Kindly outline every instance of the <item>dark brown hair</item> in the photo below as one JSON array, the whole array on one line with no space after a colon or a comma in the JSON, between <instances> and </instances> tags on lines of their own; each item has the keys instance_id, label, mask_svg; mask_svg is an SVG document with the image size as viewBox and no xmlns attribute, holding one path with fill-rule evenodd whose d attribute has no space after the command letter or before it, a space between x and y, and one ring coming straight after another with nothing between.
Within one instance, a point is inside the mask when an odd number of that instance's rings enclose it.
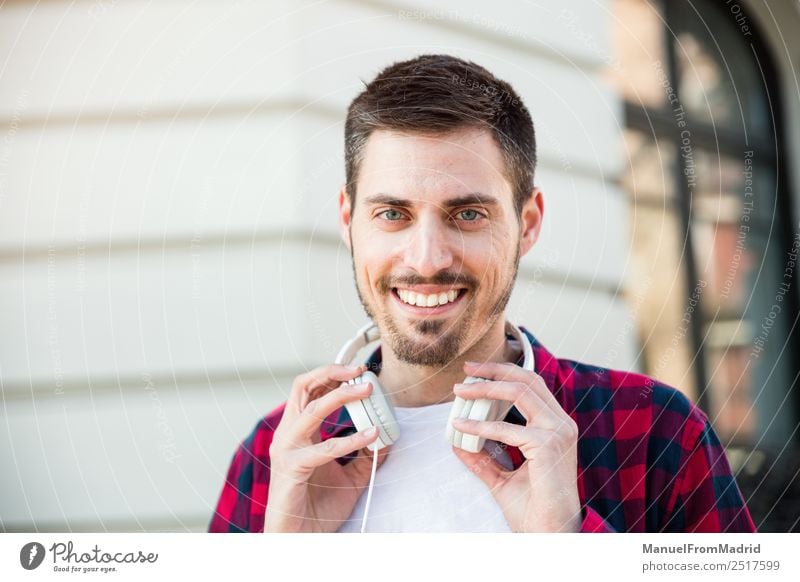
<instances>
[{"instance_id":1,"label":"dark brown hair","mask_svg":"<svg viewBox=\"0 0 800 582\"><path fill-rule=\"evenodd\" d=\"M347 190L351 203L355 204L356 184L365 144L370 134L377 129L415 132L437 136L461 128L473 127L490 130L502 152L506 168L506 176L512 187L516 209L519 214L524 203L531 194L536 160L536 147L533 123L528 110L510 84L497 78L480 65L448 55L422 55L413 59L395 63L381 71L350 104L345 124L345 155Z\"/></svg>"}]
</instances>

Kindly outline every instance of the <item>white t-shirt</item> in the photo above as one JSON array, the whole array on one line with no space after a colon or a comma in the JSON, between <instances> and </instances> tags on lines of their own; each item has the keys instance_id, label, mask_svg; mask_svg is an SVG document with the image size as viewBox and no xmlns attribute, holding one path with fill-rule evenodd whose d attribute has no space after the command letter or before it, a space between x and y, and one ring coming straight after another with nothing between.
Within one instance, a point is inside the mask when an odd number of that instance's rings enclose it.
<instances>
[{"instance_id":1,"label":"white t-shirt","mask_svg":"<svg viewBox=\"0 0 800 582\"><path fill-rule=\"evenodd\" d=\"M413 408L394 407L401 434L384 463L377 470L365 532L510 532L507 522L487 486L457 458L445 436L445 429L452 402ZM339 528L338 532L360 532L367 495L365 488L349 519ZM494 454L497 461L506 468L512 468L506 452L493 441L487 441L485 448Z\"/></svg>"}]
</instances>

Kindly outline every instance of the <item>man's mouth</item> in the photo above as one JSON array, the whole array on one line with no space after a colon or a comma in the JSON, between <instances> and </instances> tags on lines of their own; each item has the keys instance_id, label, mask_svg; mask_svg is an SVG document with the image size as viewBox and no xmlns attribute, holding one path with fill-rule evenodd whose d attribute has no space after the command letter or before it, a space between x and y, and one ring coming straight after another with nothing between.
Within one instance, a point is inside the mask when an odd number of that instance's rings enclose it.
<instances>
[{"instance_id":1,"label":"man's mouth","mask_svg":"<svg viewBox=\"0 0 800 582\"><path fill-rule=\"evenodd\" d=\"M435 314L444 312L449 310L459 303L467 291L465 288L435 289L426 289L392 288L392 296L405 308L415 313L428 314Z\"/></svg>"}]
</instances>

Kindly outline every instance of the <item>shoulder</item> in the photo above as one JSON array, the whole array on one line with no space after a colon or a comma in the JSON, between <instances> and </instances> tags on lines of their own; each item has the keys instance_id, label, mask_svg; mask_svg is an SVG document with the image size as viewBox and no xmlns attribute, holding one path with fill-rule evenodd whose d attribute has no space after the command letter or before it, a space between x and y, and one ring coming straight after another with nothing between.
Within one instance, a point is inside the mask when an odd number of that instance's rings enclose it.
<instances>
[{"instance_id":1,"label":"shoulder","mask_svg":"<svg viewBox=\"0 0 800 582\"><path fill-rule=\"evenodd\" d=\"M258 531L263 528L263 522L269 479L269 449L275 432L286 405L282 404L258 421L256 425L237 447L230 463L220 496L209 526L209 532L235 532Z\"/></svg>"},{"instance_id":2,"label":"shoulder","mask_svg":"<svg viewBox=\"0 0 800 582\"><path fill-rule=\"evenodd\" d=\"M576 420L583 436L605 438L628 439L644 435L667 438L674 441L676 437L697 439L707 425L707 419L704 413L677 389L644 374L595 365L571 359L555 357L527 328L520 327L530 341L535 359L535 369L563 408Z\"/></svg>"},{"instance_id":3,"label":"shoulder","mask_svg":"<svg viewBox=\"0 0 800 582\"><path fill-rule=\"evenodd\" d=\"M601 367L567 359L557 359L556 385L564 392L563 398L578 415L590 418L595 421L602 416L612 423L614 428L613 437L617 439L629 438L646 434L652 438L665 440L688 448L692 443L682 441L695 441L706 428L707 420L706 414L684 394L675 388L644 374Z\"/></svg>"}]
</instances>

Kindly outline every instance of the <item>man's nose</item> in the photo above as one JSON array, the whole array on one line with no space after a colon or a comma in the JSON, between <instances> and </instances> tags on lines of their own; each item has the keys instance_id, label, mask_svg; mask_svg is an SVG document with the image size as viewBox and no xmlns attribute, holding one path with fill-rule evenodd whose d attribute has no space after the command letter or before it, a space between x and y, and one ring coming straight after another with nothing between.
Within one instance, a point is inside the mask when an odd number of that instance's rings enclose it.
<instances>
[{"instance_id":1,"label":"man's nose","mask_svg":"<svg viewBox=\"0 0 800 582\"><path fill-rule=\"evenodd\" d=\"M404 253L404 263L409 267L415 270L420 276L431 277L441 271L450 268L453 264L453 254L451 246L453 242L450 238L445 225L440 224L437 220L430 217L420 218L413 228Z\"/></svg>"}]
</instances>

